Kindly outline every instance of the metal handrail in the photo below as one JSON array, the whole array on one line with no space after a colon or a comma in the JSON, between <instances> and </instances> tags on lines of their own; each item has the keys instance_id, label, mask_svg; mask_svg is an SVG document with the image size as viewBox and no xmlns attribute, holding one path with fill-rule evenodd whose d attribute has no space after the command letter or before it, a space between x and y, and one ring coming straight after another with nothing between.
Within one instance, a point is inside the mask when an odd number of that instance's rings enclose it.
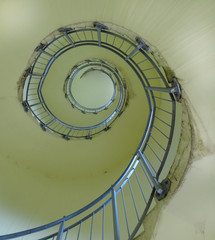
<instances>
[{"instance_id":1,"label":"metal handrail","mask_svg":"<svg viewBox=\"0 0 215 240\"><path fill-rule=\"evenodd\" d=\"M54 55L50 55L50 53L47 53L46 49L52 45L56 41L58 41L65 36L61 35L55 39L50 42L46 45L42 44L37 47L35 51L41 51L31 67L27 69L26 74L30 78L28 82L26 81L28 85L27 88L26 94L24 94L23 99L24 104L25 108L30 109L32 113L37 119L40 124L44 130L48 129L67 138L72 137L83 137L92 136L104 130L107 130L112 123L120 116L123 111L126 101L126 85L123 87L120 86L120 90L122 93L120 99L120 103L114 111L114 112L109 115L109 117L100 123L93 125L94 126L80 127L74 126L63 122L53 114L46 104L41 91L45 78L48 73L51 66L57 58L67 51L75 47L71 43L64 46L57 50ZM36 114L35 110L32 109L29 103L32 99L28 100L29 92L31 81L33 77L39 78L37 91L35 94L38 98L39 102L35 103L39 105L41 110L42 108L47 115L43 116L43 119ZM47 62L42 73L34 72L35 66L40 60L42 54L48 56ZM85 41L78 41L75 46L77 47L85 45L97 45L97 41L90 41L94 43L93 44L88 41L84 40ZM55 122L65 130L60 132L51 127ZM75 131L84 132L84 134L79 136L78 134L74 135L69 134ZM43 121L44 118L48 118L48 122ZM89 31L88 29L83 29L83 31ZM33 86L35 90L35 82ZM92 31L96 31L94 28ZM35 106L34 102L32 106ZM81 31L79 29L77 32Z\"/></svg>"},{"instance_id":2,"label":"metal handrail","mask_svg":"<svg viewBox=\"0 0 215 240\"><path fill-rule=\"evenodd\" d=\"M138 38L137 41L138 45L133 41L125 37L120 34L108 29L102 24L96 23L93 28L85 28L76 30L68 28L60 31L73 47L88 45L103 47L113 52L125 60L130 68L135 72L143 86L149 105L149 114L147 122L147 126L137 149L129 165L115 183L111 187L95 200L81 209L71 214L51 223L39 227L16 233L0 236L0 240L13 239L21 236L23 237L49 229L50 232L39 240L54 239L58 240L63 239L67 240L68 235L78 226L77 239L79 239L81 233L82 225L88 221L91 226L90 235L90 239L93 239L94 219L98 214L102 214L102 222L101 239L105 238L105 211L112 202L113 239L117 240L122 239L122 232L120 227L122 224L122 218L125 223L123 229L127 229L127 239L133 239L146 215L149 210L155 195L159 200L165 197L169 189L169 183L166 178L161 182L158 180L167 158L171 145L175 125L176 103L177 96L175 96L173 91L165 91L171 87L159 68L153 60L153 56L146 52L148 50L148 46ZM97 33L97 39L76 42L71 35L86 31ZM130 196L136 218L135 227L129 222L129 213L125 203L128 196ZM122 40L121 46L118 47L103 40L107 33L112 36L114 41L118 38ZM136 60L137 53L144 57L143 61L147 64L147 69ZM130 43L127 52L122 51L122 47L125 42ZM153 77L147 77L147 71L153 71L157 74ZM119 208L123 210L125 217L118 216ZM136 201L137 196L142 198L141 202ZM145 179L143 189L141 179ZM59 230L55 229L51 230L58 225ZM47 67L44 72L49 72ZM146 192L146 188L151 190ZM137 208L139 204L142 208Z\"/></svg>"},{"instance_id":3,"label":"metal handrail","mask_svg":"<svg viewBox=\"0 0 215 240\"><path fill-rule=\"evenodd\" d=\"M95 59L91 60L85 61L79 64L79 65L72 69L71 73L68 76L65 83L65 91L64 89L67 98L68 98L71 103L73 107L75 107L84 113L93 113L95 114L103 110L106 110L111 103L116 99L116 94L117 88L116 90L117 83L120 90L120 96L121 94L120 100L120 104L123 104L122 99L124 93L123 88L126 88L126 84L123 80L121 76L116 68L110 66L107 62ZM83 106L77 102L73 95L71 91L73 81L77 73L85 68L91 66L93 66L91 68L86 70L81 76L80 78L81 78L87 73L91 71L96 71L94 70L100 71L104 73L109 77L112 82L114 90L113 89L113 94L110 100L104 105L99 107L93 108L91 108Z\"/></svg>"}]
</instances>

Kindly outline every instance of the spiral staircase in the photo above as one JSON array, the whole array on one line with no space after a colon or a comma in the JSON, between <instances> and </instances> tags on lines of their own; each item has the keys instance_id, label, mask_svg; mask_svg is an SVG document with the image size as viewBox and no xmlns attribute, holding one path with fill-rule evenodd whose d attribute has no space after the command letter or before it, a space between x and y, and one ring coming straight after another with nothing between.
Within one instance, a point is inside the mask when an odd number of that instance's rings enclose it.
<instances>
[{"instance_id":1,"label":"spiral staircase","mask_svg":"<svg viewBox=\"0 0 215 240\"><path fill-rule=\"evenodd\" d=\"M179 100L181 96L180 87L176 78L167 79L164 69L158 64L148 44L138 36L133 38L122 32L114 30L107 24L95 22L89 24L85 27L78 25L60 28L46 38L36 47L29 64L21 78L19 89L19 98L27 115L31 115L45 133L55 135L72 144L76 140L93 142L93 139L102 134L106 134L111 131L124 116L129 106L133 94L139 95L142 102L143 109L135 109L136 113L143 111L142 123L144 130L141 134L141 138L134 154L129 163L117 180L102 195L82 208L53 222L34 228L10 234L0 236L0 240L11 239L38 239L42 240L51 239L55 240L82 239L133 239L141 226L147 214L156 204L154 198L161 200L167 195L171 184L166 176L174 159L174 151L172 145L177 145L178 139L175 140L175 129L180 127L180 122L176 118L180 118L177 112L180 107ZM87 101L80 103L78 90L74 90L74 85L84 79L89 80L91 75L91 79L97 78L105 78L110 83L111 93L109 98L99 105L87 105ZM132 93L132 85L138 83L139 91ZM57 77L54 77L53 68L58 69ZM125 73L126 71L132 72L128 77ZM92 85L92 92L96 89L96 85Z\"/></svg>"}]
</instances>

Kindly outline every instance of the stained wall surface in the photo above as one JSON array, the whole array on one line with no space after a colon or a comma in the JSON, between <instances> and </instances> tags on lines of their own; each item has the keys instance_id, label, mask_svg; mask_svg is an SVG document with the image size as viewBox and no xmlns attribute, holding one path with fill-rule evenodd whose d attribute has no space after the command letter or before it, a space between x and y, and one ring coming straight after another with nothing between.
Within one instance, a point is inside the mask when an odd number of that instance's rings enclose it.
<instances>
[{"instance_id":1,"label":"stained wall surface","mask_svg":"<svg viewBox=\"0 0 215 240\"><path fill-rule=\"evenodd\" d=\"M39 210L51 204L56 207L61 196L68 195L71 179L74 186L81 186L89 170L84 163L77 163L77 168L82 172L80 176L65 174L58 161L41 163L41 153L50 158L56 156L56 152L50 152L54 145L67 150L69 143L62 145L58 140L47 134L41 137L41 133L36 125L25 115L17 99L17 89L16 84L35 46L49 33L62 26L85 21L100 21L113 23L133 31L157 47L170 66L175 72L185 92L194 116L194 123L202 141L197 141L196 146L200 151L192 157L196 161L191 164L191 168L186 175L184 183L167 207L163 211L154 239L203 239L214 239L215 233L213 226L212 214L215 210L215 195L213 191L215 179L214 171L214 159L215 129L213 125L215 119L214 96L213 92L214 86L215 53L214 49L215 29L215 2L211 0L192 0L188 1L166 0L136 0L132 1L126 0L69 0L58 1L54 0L1 0L0 5L0 16L1 48L0 52L1 74L0 103L1 107L1 145L0 149L1 163L1 215L4 215L5 222L1 224L2 233L19 230L17 222L21 220L23 215L23 222L26 222L25 226L30 226L32 217L40 219ZM126 154L120 158L118 162L106 162L106 167L98 172L94 168L90 169L90 176L101 175L104 181L99 188L102 193L105 184L109 184L109 179L117 179L118 173L114 170L116 163L124 168L127 162L122 159L131 156L135 148L131 146ZM138 129L126 133L127 138L138 135ZM94 199L96 191L88 191L89 199ZM52 202L46 201L47 187L49 191L49 197L52 196ZM65 208L69 209L69 200L64 200ZM78 194L72 196L78 200L84 195ZM37 207L32 208L32 202L39 202ZM30 201L23 205L23 196ZM103 173L107 170L111 174L107 177ZM96 179L92 177L91 185L93 187ZM47 215L53 216L50 209ZM57 158L62 159L63 157L60 153ZM92 147L86 144L86 150ZM59 171L50 171L53 167ZM55 212L54 216L62 214ZM122 141L123 137L115 141ZM56 195L56 188L60 191ZM6 224L8 218L10 225ZM105 145L100 147L105 150ZM90 165L96 166L97 162ZM19 214L17 219L15 213ZM66 158L69 165L69 158ZM50 219L43 219L45 222ZM21 128L25 124L25 129ZM25 214L29 214L28 219Z\"/></svg>"}]
</instances>

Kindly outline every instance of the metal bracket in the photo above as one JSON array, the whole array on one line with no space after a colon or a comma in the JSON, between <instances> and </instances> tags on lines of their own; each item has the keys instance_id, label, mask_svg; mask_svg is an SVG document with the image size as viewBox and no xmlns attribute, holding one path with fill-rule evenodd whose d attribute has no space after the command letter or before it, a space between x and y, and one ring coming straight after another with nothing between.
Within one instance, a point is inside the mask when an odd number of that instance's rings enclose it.
<instances>
[{"instance_id":1,"label":"metal bracket","mask_svg":"<svg viewBox=\"0 0 215 240\"><path fill-rule=\"evenodd\" d=\"M142 47L144 51L148 52L149 51L149 47L140 37L136 37L136 39L135 39L138 44L138 45L142 45L141 49Z\"/></svg>"},{"instance_id":2,"label":"metal bracket","mask_svg":"<svg viewBox=\"0 0 215 240\"><path fill-rule=\"evenodd\" d=\"M146 44L141 38L137 37L136 36L136 41L138 44L138 46L125 58L125 62L126 61L130 58L136 53L140 50L139 49L143 48L144 51L148 51L149 50L149 46L147 45Z\"/></svg>"},{"instance_id":3,"label":"metal bracket","mask_svg":"<svg viewBox=\"0 0 215 240\"><path fill-rule=\"evenodd\" d=\"M173 92L177 100L178 101L181 97L181 88L179 83L177 79L178 78L173 77L172 80L172 85L174 89L174 91Z\"/></svg>"},{"instance_id":4,"label":"metal bracket","mask_svg":"<svg viewBox=\"0 0 215 240\"><path fill-rule=\"evenodd\" d=\"M110 128L110 126L106 126L108 127L104 128L104 131L108 131Z\"/></svg>"},{"instance_id":5,"label":"metal bracket","mask_svg":"<svg viewBox=\"0 0 215 240\"><path fill-rule=\"evenodd\" d=\"M181 89L179 84L176 78L174 77L173 76L172 81L171 83L172 87L165 88L159 87L148 87L144 88L147 90L156 91L171 93L173 93L175 95L177 102L181 97Z\"/></svg>"},{"instance_id":6,"label":"metal bracket","mask_svg":"<svg viewBox=\"0 0 215 240\"><path fill-rule=\"evenodd\" d=\"M92 25L95 27L97 27L98 41L98 45L101 46L101 30L104 29L108 29L108 27L106 25L96 22Z\"/></svg>"},{"instance_id":7,"label":"metal bracket","mask_svg":"<svg viewBox=\"0 0 215 240\"><path fill-rule=\"evenodd\" d=\"M41 45L38 45L35 49L36 52L41 52L51 57L53 57L53 55L45 51L45 49L47 45L42 43L39 44Z\"/></svg>"},{"instance_id":8,"label":"metal bracket","mask_svg":"<svg viewBox=\"0 0 215 240\"><path fill-rule=\"evenodd\" d=\"M29 108L28 107L27 101L23 101L25 102L22 102L23 107L25 112L28 112Z\"/></svg>"},{"instance_id":9,"label":"metal bracket","mask_svg":"<svg viewBox=\"0 0 215 240\"><path fill-rule=\"evenodd\" d=\"M112 188L112 206L113 216L112 214L113 218L113 222L114 236L114 240L120 240L120 236L119 223L118 213L117 202L117 195L115 190L113 186Z\"/></svg>"},{"instance_id":10,"label":"metal bracket","mask_svg":"<svg viewBox=\"0 0 215 240\"><path fill-rule=\"evenodd\" d=\"M46 131L46 128L44 124L42 123L40 123L40 126L43 131Z\"/></svg>"},{"instance_id":11,"label":"metal bracket","mask_svg":"<svg viewBox=\"0 0 215 240\"><path fill-rule=\"evenodd\" d=\"M85 137L85 139L90 140L92 140L92 136L88 135Z\"/></svg>"},{"instance_id":12,"label":"metal bracket","mask_svg":"<svg viewBox=\"0 0 215 240\"><path fill-rule=\"evenodd\" d=\"M32 67L30 67L27 69L26 70L24 74L24 76L25 78L32 73Z\"/></svg>"},{"instance_id":13,"label":"metal bracket","mask_svg":"<svg viewBox=\"0 0 215 240\"><path fill-rule=\"evenodd\" d=\"M107 26L103 24L98 22L94 22L93 26L98 28L101 29L108 29L108 27Z\"/></svg>"},{"instance_id":14,"label":"metal bracket","mask_svg":"<svg viewBox=\"0 0 215 240\"><path fill-rule=\"evenodd\" d=\"M66 135L62 135L62 138L68 141L69 140L71 139Z\"/></svg>"},{"instance_id":15,"label":"metal bracket","mask_svg":"<svg viewBox=\"0 0 215 240\"><path fill-rule=\"evenodd\" d=\"M160 189L162 189L162 190L161 192L157 192L156 191L155 196L159 201L165 198L167 195L170 189L171 183L171 181L167 178L163 180L160 184Z\"/></svg>"},{"instance_id":16,"label":"metal bracket","mask_svg":"<svg viewBox=\"0 0 215 240\"><path fill-rule=\"evenodd\" d=\"M58 31L61 33L66 33L64 32L68 33L72 31L73 29L71 27L68 27L64 28L60 28Z\"/></svg>"},{"instance_id":17,"label":"metal bracket","mask_svg":"<svg viewBox=\"0 0 215 240\"><path fill-rule=\"evenodd\" d=\"M45 49L46 45L42 43L39 44L41 45L38 45L35 49L35 51L41 51L42 50L43 51Z\"/></svg>"},{"instance_id":18,"label":"metal bracket","mask_svg":"<svg viewBox=\"0 0 215 240\"><path fill-rule=\"evenodd\" d=\"M68 35L73 29L69 27L67 28L61 28L58 30L59 32L64 34L68 41L74 46L75 46L74 42L73 41L69 35Z\"/></svg>"}]
</instances>

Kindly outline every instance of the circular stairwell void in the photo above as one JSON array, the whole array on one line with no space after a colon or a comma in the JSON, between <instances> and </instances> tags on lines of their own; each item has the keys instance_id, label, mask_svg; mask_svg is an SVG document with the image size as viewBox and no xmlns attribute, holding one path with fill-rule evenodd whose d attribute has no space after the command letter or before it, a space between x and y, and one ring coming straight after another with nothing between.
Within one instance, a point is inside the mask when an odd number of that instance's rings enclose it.
<instances>
[{"instance_id":1,"label":"circular stairwell void","mask_svg":"<svg viewBox=\"0 0 215 240\"><path fill-rule=\"evenodd\" d=\"M83 208L73 213L46 225L19 233L4 236L0 236L0 239L11 239L18 236L23 236L23 239L30 239L29 235L39 239L68 239L74 236L78 239L133 239L148 212L153 206L153 198L160 200L166 196L171 183L165 178L174 158L174 154L169 154L172 150L171 146L173 139L176 119L176 102L180 97L180 89L176 78L168 80L162 67L158 66L150 51L150 47L141 38L131 35L127 36L124 31L116 31L111 24L112 29L106 24L96 23L77 25L61 28L45 39L36 47L32 58L21 79L22 86L19 90L20 99L25 111L31 113L36 119L43 130L47 130L61 136L67 140L74 138L80 138L91 139L97 134L110 129L112 124L126 111L131 97L138 92L133 93L131 80L123 74L128 69L140 84L142 93L147 101L145 108L146 126L136 150L124 172L122 172L117 181L113 182L111 187L95 200ZM78 80L97 72L101 76L107 76L112 85L111 93L102 104L94 105L88 105L80 100L72 90L72 83L80 73ZM124 63L122 70L114 60L114 56ZM100 51L107 51L106 59L98 57ZM57 69L54 74L58 74L54 80L52 70L53 66ZM111 58L107 58L110 51ZM109 61L112 57L113 62ZM134 110L138 112L139 108Z\"/></svg>"},{"instance_id":2,"label":"circular stairwell void","mask_svg":"<svg viewBox=\"0 0 215 240\"><path fill-rule=\"evenodd\" d=\"M94 60L88 60L76 66L68 76L65 85L65 95L69 100L72 106L72 107L76 107L84 113L92 113L97 114L98 112L108 108L109 105L114 101L116 94L116 90L117 90L116 86L115 71L112 72L110 67L107 63Z\"/></svg>"}]
</instances>

